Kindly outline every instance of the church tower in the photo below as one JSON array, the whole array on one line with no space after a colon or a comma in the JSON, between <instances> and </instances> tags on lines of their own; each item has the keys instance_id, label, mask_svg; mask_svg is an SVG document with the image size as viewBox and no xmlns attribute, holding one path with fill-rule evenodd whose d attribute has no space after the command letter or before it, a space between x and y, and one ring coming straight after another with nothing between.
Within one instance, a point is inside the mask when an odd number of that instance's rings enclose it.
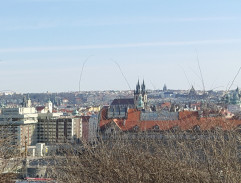
<instances>
[{"instance_id":1,"label":"church tower","mask_svg":"<svg viewBox=\"0 0 241 183\"><path fill-rule=\"evenodd\" d=\"M138 78L138 82L136 86L136 90L134 90L134 104L136 108L138 105L138 100L141 93L140 88L139 80Z\"/></svg>"},{"instance_id":2,"label":"church tower","mask_svg":"<svg viewBox=\"0 0 241 183\"><path fill-rule=\"evenodd\" d=\"M188 96L190 97L188 98L195 99L197 97L197 93L194 88L193 85L189 92Z\"/></svg>"},{"instance_id":3,"label":"church tower","mask_svg":"<svg viewBox=\"0 0 241 183\"><path fill-rule=\"evenodd\" d=\"M145 109L147 105L147 96L146 87L143 79L143 83L141 87L141 92L144 105Z\"/></svg>"},{"instance_id":4,"label":"church tower","mask_svg":"<svg viewBox=\"0 0 241 183\"><path fill-rule=\"evenodd\" d=\"M165 83L163 87L163 92L166 92L167 91L167 87Z\"/></svg>"},{"instance_id":5,"label":"church tower","mask_svg":"<svg viewBox=\"0 0 241 183\"><path fill-rule=\"evenodd\" d=\"M146 87L143 79L143 83L140 87L139 79L138 82L136 86L136 90L134 90L134 103L135 107L139 109L142 108L139 106L143 106L142 109L145 109L147 105L147 98Z\"/></svg>"},{"instance_id":6,"label":"church tower","mask_svg":"<svg viewBox=\"0 0 241 183\"><path fill-rule=\"evenodd\" d=\"M241 94L238 86L235 92L237 93L237 94L240 100L241 97Z\"/></svg>"},{"instance_id":7,"label":"church tower","mask_svg":"<svg viewBox=\"0 0 241 183\"><path fill-rule=\"evenodd\" d=\"M53 106L51 100L50 102L50 98L46 104L46 107L49 113L52 113L53 109Z\"/></svg>"},{"instance_id":8,"label":"church tower","mask_svg":"<svg viewBox=\"0 0 241 183\"><path fill-rule=\"evenodd\" d=\"M23 97L22 107L28 107L28 108L32 106L31 100L28 94L26 98L26 96Z\"/></svg>"},{"instance_id":9,"label":"church tower","mask_svg":"<svg viewBox=\"0 0 241 183\"><path fill-rule=\"evenodd\" d=\"M32 107L32 103L30 98L28 94L27 99L27 107L30 107L28 108Z\"/></svg>"}]
</instances>

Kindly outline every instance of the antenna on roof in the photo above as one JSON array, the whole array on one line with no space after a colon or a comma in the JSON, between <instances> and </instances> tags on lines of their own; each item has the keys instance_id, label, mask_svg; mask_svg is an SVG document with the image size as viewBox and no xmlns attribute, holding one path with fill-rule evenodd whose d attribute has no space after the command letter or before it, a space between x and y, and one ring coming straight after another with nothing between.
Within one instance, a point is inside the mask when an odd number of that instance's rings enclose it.
<instances>
[{"instance_id":1,"label":"antenna on roof","mask_svg":"<svg viewBox=\"0 0 241 183\"><path fill-rule=\"evenodd\" d=\"M237 73L232 81L232 82L228 89L225 93L228 91L229 91L237 77L241 69L241 67L239 67L239 69Z\"/></svg>"},{"instance_id":2,"label":"antenna on roof","mask_svg":"<svg viewBox=\"0 0 241 183\"><path fill-rule=\"evenodd\" d=\"M91 56L92 56L94 55L89 55L85 60L83 63L80 75L79 80L79 94L80 92L80 84L82 77L84 67L87 62Z\"/></svg>"},{"instance_id":3,"label":"antenna on roof","mask_svg":"<svg viewBox=\"0 0 241 183\"><path fill-rule=\"evenodd\" d=\"M229 81L226 87L225 94L228 90L228 86L230 85L231 81Z\"/></svg>"},{"instance_id":4,"label":"antenna on roof","mask_svg":"<svg viewBox=\"0 0 241 183\"><path fill-rule=\"evenodd\" d=\"M230 82L230 80L226 88L226 90L223 96L225 97L228 92L232 86L239 73L241 69L241 67L239 67L238 71L233 80L232 81L231 85L230 85L228 89L228 86Z\"/></svg>"},{"instance_id":5,"label":"antenna on roof","mask_svg":"<svg viewBox=\"0 0 241 183\"><path fill-rule=\"evenodd\" d=\"M112 61L116 64L120 71L128 86L131 91L131 88L128 81L125 76L124 73L123 73L121 68L119 64L118 65L118 61L117 63L114 59L111 58Z\"/></svg>"}]
</instances>

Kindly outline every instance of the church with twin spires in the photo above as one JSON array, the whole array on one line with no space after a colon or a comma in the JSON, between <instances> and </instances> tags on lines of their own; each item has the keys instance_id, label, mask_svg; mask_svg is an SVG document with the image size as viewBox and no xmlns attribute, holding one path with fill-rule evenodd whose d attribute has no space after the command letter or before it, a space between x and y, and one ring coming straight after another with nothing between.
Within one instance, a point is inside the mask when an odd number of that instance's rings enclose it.
<instances>
[{"instance_id":1,"label":"church with twin spires","mask_svg":"<svg viewBox=\"0 0 241 183\"><path fill-rule=\"evenodd\" d=\"M140 109L138 110L142 110L146 109L147 105L147 96L146 87L144 81L144 79L142 84L141 87L138 79L138 82L136 86L136 90L134 90L134 102L135 108Z\"/></svg>"},{"instance_id":2,"label":"church with twin spires","mask_svg":"<svg viewBox=\"0 0 241 183\"><path fill-rule=\"evenodd\" d=\"M108 109L108 118L115 118L113 117L121 118L125 118L129 109L134 109L143 110L147 109L147 96L146 87L143 79L143 82L140 86L140 83L138 79L138 82L134 91L134 97L132 98L126 98L114 99Z\"/></svg>"}]
</instances>

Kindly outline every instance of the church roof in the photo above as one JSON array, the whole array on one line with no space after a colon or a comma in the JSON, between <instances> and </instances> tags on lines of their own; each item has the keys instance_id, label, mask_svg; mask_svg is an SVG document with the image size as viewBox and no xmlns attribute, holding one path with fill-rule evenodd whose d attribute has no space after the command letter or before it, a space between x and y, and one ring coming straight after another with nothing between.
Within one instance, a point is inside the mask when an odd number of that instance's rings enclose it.
<instances>
[{"instance_id":1,"label":"church roof","mask_svg":"<svg viewBox=\"0 0 241 183\"><path fill-rule=\"evenodd\" d=\"M126 98L122 99L114 99L112 103L110 104L113 105L134 105L134 99L131 98L127 99L129 98Z\"/></svg>"}]
</instances>

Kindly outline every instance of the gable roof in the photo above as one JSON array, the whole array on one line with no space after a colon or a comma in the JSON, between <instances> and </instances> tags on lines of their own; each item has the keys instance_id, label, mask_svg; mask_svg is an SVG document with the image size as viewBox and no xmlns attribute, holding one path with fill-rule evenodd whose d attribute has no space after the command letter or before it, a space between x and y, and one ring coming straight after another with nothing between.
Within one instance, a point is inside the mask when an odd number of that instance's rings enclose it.
<instances>
[{"instance_id":1,"label":"gable roof","mask_svg":"<svg viewBox=\"0 0 241 183\"><path fill-rule=\"evenodd\" d=\"M134 99L130 98L129 99L127 98L123 99L114 99L112 103L110 104L113 105L134 105Z\"/></svg>"}]
</instances>

